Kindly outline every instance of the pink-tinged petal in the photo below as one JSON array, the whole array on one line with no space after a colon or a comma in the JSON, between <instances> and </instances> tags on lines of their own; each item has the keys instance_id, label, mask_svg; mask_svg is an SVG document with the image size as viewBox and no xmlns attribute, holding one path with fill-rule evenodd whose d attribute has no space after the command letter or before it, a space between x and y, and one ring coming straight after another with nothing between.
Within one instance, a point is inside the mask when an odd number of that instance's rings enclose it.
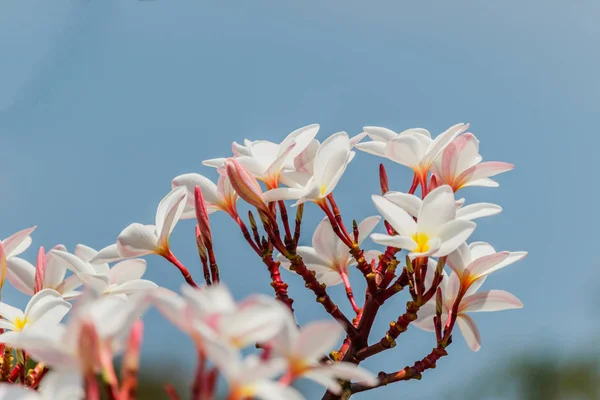
<instances>
[{"instance_id":1,"label":"pink-tinged petal","mask_svg":"<svg viewBox=\"0 0 600 400\"><path fill-rule=\"evenodd\" d=\"M420 308L417 314L417 319L412 322L412 324L419 328L423 330L432 332L436 329L433 320L436 310L435 298L433 300L427 303Z\"/></svg>"},{"instance_id":2,"label":"pink-tinged petal","mask_svg":"<svg viewBox=\"0 0 600 400\"><path fill-rule=\"evenodd\" d=\"M398 192L388 192L383 196L388 200L397 205L406 211L410 216L417 217L423 202L420 198L414 195Z\"/></svg>"},{"instance_id":3,"label":"pink-tinged petal","mask_svg":"<svg viewBox=\"0 0 600 400\"><path fill-rule=\"evenodd\" d=\"M55 288L62 283L65 277L67 269L66 261L58 255L57 255L55 251L62 251L66 253L66 249L64 250L55 249L46 254L46 269L44 275L43 288Z\"/></svg>"},{"instance_id":4,"label":"pink-tinged petal","mask_svg":"<svg viewBox=\"0 0 600 400\"><path fill-rule=\"evenodd\" d=\"M264 400L304 400L304 397L294 388L280 383L267 380L262 380L255 384L252 384L253 392L253 398Z\"/></svg>"},{"instance_id":5,"label":"pink-tinged petal","mask_svg":"<svg viewBox=\"0 0 600 400\"><path fill-rule=\"evenodd\" d=\"M199 318L203 318L207 315L225 313L230 313L236 311L236 304L230 292L224 284L201 288L193 288L187 285L182 285L181 292L183 297Z\"/></svg>"},{"instance_id":6,"label":"pink-tinged petal","mask_svg":"<svg viewBox=\"0 0 600 400\"><path fill-rule=\"evenodd\" d=\"M426 289L427 290L431 288L433 283L433 280L437 266L437 260L434 259L430 257L428 259L428 267L427 272L424 277L423 279L424 285ZM446 272L442 269L442 272L444 273ZM443 275L446 276L445 274Z\"/></svg>"},{"instance_id":7,"label":"pink-tinged petal","mask_svg":"<svg viewBox=\"0 0 600 400\"><path fill-rule=\"evenodd\" d=\"M187 191L185 187L178 187L174 189L162 199L158 206L155 220L156 228L156 233L161 243L166 243L168 240L184 209L187 199Z\"/></svg>"},{"instance_id":8,"label":"pink-tinged petal","mask_svg":"<svg viewBox=\"0 0 600 400\"><path fill-rule=\"evenodd\" d=\"M379 212L384 218L402 236L411 237L416 233L417 224L414 220L405 210L383 197L378 195L373 195L372 199Z\"/></svg>"},{"instance_id":9,"label":"pink-tinged petal","mask_svg":"<svg viewBox=\"0 0 600 400\"><path fill-rule=\"evenodd\" d=\"M471 133L465 133L453 139L453 143L457 144L458 155L457 159L455 172L459 174L465 170L480 162L482 157L479 154L479 140Z\"/></svg>"},{"instance_id":10,"label":"pink-tinged petal","mask_svg":"<svg viewBox=\"0 0 600 400\"><path fill-rule=\"evenodd\" d=\"M248 203L264 211L269 212L263 197L262 189L254 176L243 166L235 159L231 158L226 161L226 170L232 186L240 197Z\"/></svg>"},{"instance_id":11,"label":"pink-tinged petal","mask_svg":"<svg viewBox=\"0 0 600 400\"><path fill-rule=\"evenodd\" d=\"M271 163L265 171L263 176L261 177L264 182L268 185L274 185L276 181L273 180L276 179L278 181L281 170L286 164L289 160L293 158L293 151L297 143L291 143L290 147L285 148L285 151L279 153L277 158Z\"/></svg>"},{"instance_id":12,"label":"pink-tinged petal","mask_svg":"<svg viewBox=\"0 0 600 400\"><path fill-rule=\"evenodd\" d=\"M142 279L136 279L134 280L129 280L125 282L119 284L109 289L109 293L113 295L124 294L129 295L135 293L154 289L158 287L158 285L151 281Z\"/></svg>"},{"instance_id":13,"label":"pink-tinged petal","mask_svg":"<svg viewBox=\"0 0 600 400\"><path fill-rule=\"evenodd\" d=\"M307 265L307 268L316 272L316 278L318 282L327 286L335 286L344 282L339 272L330 268L326 268L325 266L313 265Z\"/></svg>"},{"instance_id":14,"label":"pink-tinged petal","mask_svg":"<svg viewBox=\"0 0 600 400\"><path fill-rule=\"evenodd\" d=\"M422 136L423 137L429 139L431 139L431 134L427 129L421 128L410 128L408 129L403 131L398 134L399 135L412 135L418 138ZM428 143L431 141L423 141Z\"/></svg>"},{"instance_id":15,"label":"pink-tinged petal","mask_svg":"<svg viewBox=\"0 0 600 400\"><path fill-rule=\"evenodd\" d=\"M34 295L28 303L24 313L27 320L33 324L50 324L55 325L61 321L71 308L71 304L64 300L60 294L55 289L43 289Z\"/></svg>"},{"instance_id":16,"label":"pink-tinged petal","mask_svg":"<svg viewBox=\"0 0 600 400\"><path fill-rule=\"evenodd\" d=\"M489 290L491 291L477 293L464 298L461 303L459 312L463 313L470 312L489 312L522 308L523 304L517 297L508 292L501 290Z\"/></svg>"},{"instance_id":17,"label":"pink-tinged petal","mask_svg":"<svg viewBox=\"0 0 600 400\"><path fill-rule=\"evenodd\" d=\"M359 231L358 239L358 243L361 244L374 229L378 225L381 220L381 216L372 216L364 219L358 225L358 233Z\"/></svg>"},{"instance_id":18,"label":"pink-tinged petal","mask_svg":"<svg viewBox=\"0 0 600 400\"><path fill-rule=\"evenodd\" d=\"M25 229L16 233L5 239L2 242L7 259L8 258L19 255L29 248L32 242L30 235L36 228L34 225L33 227Z\"/></svg>"},{"instance_id":19,"label":"pink-tinged petal","mask_svg":"<svg viewBox=\"0 0 600 400\"><path fill-rule=\"evenodd\" d=\"M89 262L92 264L100 264L112 262L122 260L123 258L119 253L117 244L112 244L100 250Z\"/></svg>"},{"instance_id":20,"label":"pink-tinged petal","mask_svg":"<svg viewBox=\"0 0 600 400\"><path fill-rule=\"evenodd\" d=\"M328 263L331 263L338 255L337 250L340 240L334 232L328 219L324 218L319 224L316 229L313 236L312 241L313 248L315 249L316 253Z\"/></svg>"},{"instance_id":21,"label":"pink-tinged petal","mask_svg":"<svg viewBox=\"0 0 600 400\"><path fill-rule=\"evenodd\" d=\"M231 146L232 152L236 157L239 156L246 155L246 156L250 155L250 152L248 146L240 144L234 141Z\"/></svg>"},{"instance_id":22,"label":"pink-tinged petal","mask_svg":"<svg viewBox=\"0 0 600 400\"><path fill-rule=\"evenodd\" d=\"M471 283L471 284L465 293L465 297L469 296L475 293L480 289L487 279L487 275L478 279Z\"/></svg>"},{"instance_id":23,"label":"pink-tinged petal","mask_svg":"<svg viewBox=\"0 0 600 400\"><path fill-rule=\"evenodd\" d=\"M52 257L57 257L63 261L65 267L73 272L77 274L82 273L94 274L95 270L91 266L90 264L84 262L78 257L73 254L60 250L51 250L48 254Z\"/></svg>"},{"instance_id":24,"label":"pink-tinged petal","mask_svg":"<svg viewBox=\"0 0 600 400\"><path fill-rule=\"evenodd\" d=\"M386 157L386 152L387 142L372 141L370 142L359 143L355 145L357 149L367 153L372 154L377 156Z\"/></svg>"},{"instance_id":25,"label":"pink-tinged petal","mask_svg":"<svg viewBox=\"0 0 600 400\"><path fill-rule=\"evenodd\" d=\"M509 257L510 253L506 251L500 252L479 258L470 263L467 269L471 280L475 280L481 277L488 275L497 270L503 267L502 263Z\"/></svg>"},{"instance_id":26,"label":"pink-tinged petal","mask_svg":"<svg viewBox=\"0 0 600 400\"><path fill-rule=\"evenodd\" d=\"M508 257L501 263L497 266L496 270L499 269L503 268L520 260L527 256L528 252L523 251L520 251L516 252L510 252Z\"/></svg>"},{"instance_id":27,"label":"pink-tinged petal","mask_svg":"<svg viewBox=\"0 0 600 400\"><path fill-rule=\"evenodd\" d=\"M417 244L412 238L404 236L390 236L385 234L375 233L370 235L370 237L373 242L381 245L394 247L411 251L417 247Z\"/></svg>"},{"instance_id":28,"label":"pink-tinged petal","mask_svg":"<svg viewBox=\"0 0 600 400\"><path fill-rule=\"evenodd\" d=\"M456 211L456 219L472 220L478 218L495 215L502 211L502 207L494 204L488 203L476 203L461 208Z\"/></svg>"},{"instance_id":29,"label":"pink-tinged petal","mask_svg":"<svg viewBox=\"0 0 600 400\"><path fill-rule=\"evenodd\" d=\"M337 322L333 321L316 321L307 324L301 327L299 335L296 342L293 347L293 353L298 357L310 364L318 362L322 357L330 352L339 342L343 334L343 330Z\"/></svg>"},{"instance_id":30,"label":"pink-tinged petal","mask_svg":"<svg viewBox=\"0 0 600 400\"><path fill-rule=\"evenodd\" d=\"M122 258L132 258L154 253L158 252L159 243L159 239L156 233L156 227L153 225L144 225L137 223L133 223L122 231L117 240L117 245L118 251Z\"/></svg>"},{"instance_id":31,"label":"pink-tinged petal","mask_svg":"<svg viewBox=\"0 0 600 400\"><path fill-rule=\"evenodd\" d=\"M454 193L451 187L447 185L443 185L429 192L426 196L419 211L417 222L417 231L431 235L440 231L441 227L448 222L455 219L456 211Z\"/></svg>"},{"instance_id":32,"label":"pink-tinged petal","mask_svg":"<svg viewBox=\"0 0 600 400\"><path fill-rule=\"evenodd\" d=\"M383 142L387 143L390 140L394 138L399 134L387 128L374 126L366 126L362 128L368 135L372 140L379 142Z\"/></svg>"},{"instance_id":33,"label":"pink-tinged petal","mask_svg":"<svg viewBox=\"0 0 600 400\"><path fill-rule=\"evenodd\" d=\"M310 264L325 265L329 263L330 261L324 258L322 253L319 253L315 248L306 246L298 246L296 253L301 256L303 260L306 264ZM289 261L282 256L283 255L278 255L278 260L285 261L289 264Z\"/></svg>"},{"instance_id":34,"label":"pink-tinged petal","mask_svg":"<svg viewBox=\"0 0 600 400\"><path fill-rule=\"evenodd\" d=\"M449 254L446 262L454 272L460 276L463 276L463 272L471 262L471 254L467 244L463 242L457 249Z\"/></svg>"},{"instance_id":35,"label":"pink-tinged petal","mask_svg":"<svg viewBox=\"0 0 600 400\"><path fill-rule=\"evenodd\" d=\"M213 158L215 159L210 159L202 161L202 164L206 166L217 168L222 168L224 165L226 161L226 158Z\"/></svg>"},{"instance_id":36,"label":"pink-tinged petal","mask_svg":"<svg viewBox=\"0 0 600 400\"><path fill-rule=\"evenodd\" d=\"M418 167L425 154L426 149L418 138L411 135L401 135L389 141L385 150L385 155L393 161L410 168L414 170Z\"/></svg>"},{"instance_id":37,"label":"pink-tinged petal","mask_svg":"<svg viewBox=\"0 0 600 400\"><path fill-rule=\"evenodd\" d=\"M449 300L447 305L449 309L451 309L460 289L460 278L456 273L452 272L448 277L447 282L445 286L442 290L443 290L443 295L445 300Z\"/></svg>"},{"instance_id":38,"label":"pink-tinged petal","mask_svg":"<svg viewBox=\"0 0 600 400\"><path fill-rule=\"evenodd\" d=\"M478 242L473 242L469 244L469 248L471 255L471 259L473 260L496 253L495 249L488 243L480 241Z\"/></svg>"},{"instance_id":39,"label":"pink-tinged petal","mask_svg":"<svg viewBox=\"0 0 600 400\"><path fill-rule=\"evenodd\" d=\"M441 241L441 245L434 255L437 257L441 257L449 254L455 250L464 242L468 239L475 229L476 225L475 222L463 220L455 220L445 223L438 232L438 236Z\"/></svg>"},{"instance_id":40,"label":"pink-tinged petal","mask_svg":"<svg viewBox=\"0 0 600 400\"><path fill-rule=\"evenodd\" d=\"M444 132L439 135L433 140L428 149L421 162L421 165L427 168L432 164L434 160L438 157L448 144L459 134L465 132L469 128L469 124L459 123L449 128Z\"/></svg>"},{"instance_id":41,"label":"pink-tinged petal","mask_svg":"<svg viewBox=\"0 0 600 400\"><path fill-rule=\"evenodd\" d=\"M85 262L89 263L98 253L98 251L88 246L82 244L78 244L75 248L74 254ZM109 270L109 267L107 263L96 263L92 265L92 266L97 273L102 274L107 274Z\"/></svg>"},{"instance_id":42,"label":"pink-tinged petal","mask_svg":"<svg viewBox=\"0 0 600 400\"><path fill-rule=\"evenodd\" d=\"M27 295L33 295L35 282L35 267L26 260L17 257L13 257L7 261L7 279L16 289Z\"/></svg>"},{"instance_id":43,"label":"pink-tinged petal","mask_svg":"<svg viewBox=\"0 0 600 400\"><path fill-rule=\"evenodd\" d=\"M220 175L217 184L217 191L220 198L222 202L214 207L207 205L207 210L209 214L219 209L223 209L228 212L235 209L236 201L237 203L238 196L231 184L229 177L225 174L226 175Z\"/></svg>"},{"instance_id":44,"label":"pink-tinged petal","mask_svg":"<svg viewBox=\"0 0 600 400\"><path fill-rule=\"evenodd\" d=\"M278 188L267 191L263 196L263 199L268 202L276 201L281 200L296 200L300 198L304 195L305 191L303 189L291 188Z\"/></svg>"},{"instance_id":45,"label":"pink-tinged petal","mask_svg":"<svg viewBox=\"0 0 600 400\"><path fill-rule=\"evenodd\" d=\"M133 259L129 260L122 261L114 265L110 270L108 274L109 278L111 284L121 284L128 281L139 279L143 276L146 270L146 261L142 259Z\"/></svg>"},{"instance_id":46,"label":"pink-tinged petal","mask_svg":"<svg viewBox=\"0 0 600 400\"><path fill-rule=\"evenodd\" d=\"M492 161L490 162L483 162L479 164L473 166L469 168L459 175L456 181L460 188L469 182L491 177L501 173L509 171L514 169L514 165L509 163Z\"/></svg>"},{"instance_id":47,"label":"pink-tinged petal","mask_svg":"<svg viewBox=\"0 0 600 400\"><path fill-rule=\"evenodd\" d=\"M186 205L180 219L190 219L195 218L194 193L195 186L199 186L201 188L205 203L208 205L212 205L219 204L221 201L216 185L209 179L197 173L189 173L187 174L179 175L172 180L172 189L182 186L185 187L187 191Z\"/></svg>"},{"instance_id":48,"label":"pink-tinged petal","mask_svg":"<svg viewBox=\"0 0 600 400\"><path fill-rule=\"evenodd\" d=\"M479 331L476 324L471 317L467 315L462 314L458 316L456 321L459 328L467 344L471 350L475 352L479 351L481 344L481 339Z\"/></svg>"},{"instance_id":49,"label":"pink-tinged petal","mask_svg":"<svg viewBox=\"0 0 600 400\"><path fill-rule=\"evenodd\" d=\"M303 151L294 158L293 162L294 170L297 172L309 173L311 176L313 171L314 161L317 152L320 145L320 141L313 139Z\"/></svg>"},{"instance_id":50,"label":"pink-tinged petal","mask_svg":"<svg viewBox=\"0 0 600 400\"><path fill-rule=\"evenodd\" d=\"M73 291L83 285L83 283L80 278L76 275L72 275L67 278L60 284L55 288L58 291L63 294L63 298L68 299L68 297L74 294Z\"/></svg>"}]
</instances>

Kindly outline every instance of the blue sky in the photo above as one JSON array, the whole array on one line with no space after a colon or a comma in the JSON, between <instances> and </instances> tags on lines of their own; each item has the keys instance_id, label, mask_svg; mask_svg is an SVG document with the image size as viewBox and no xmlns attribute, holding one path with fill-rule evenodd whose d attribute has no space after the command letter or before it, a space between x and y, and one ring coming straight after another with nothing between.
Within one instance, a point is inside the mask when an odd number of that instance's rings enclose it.
<instances>
[{"instance_id":1,"label":"blue sky","mask_svg":"<svg viewBox=\"0 0 600 400\"><path fill-rule=\"evenodd\" d=\"M470 202L488 201L503 205L503 214L480 221L472 240L487 240L499 250L529 250L528 258L488 279L485 288L506 289L524 300L524 310L475 315L484 342L480 353L472 353L457 334L446 358L420 382L402 383L356 397L366 399L402 393L405 399L428 399L461 387L483 367L501 363L508 355L550 348L564 355L593 341L598 332L595 284L600 275L596 252L598 213L596 118L600 101L597 46L600 5L593 1L420 2L362 1L294 2L256 1L226 5L192 1L66 0L62 2L6 2L0 5L0 130L4 155L0 157L1 233L4 237L33 224L40 226L33 237L35 245L84 244L99 248L113 242L121 229L133 221L152 222L157 203L169 189L171 178L184 172L199 172L215 178L214 171L201 165L201 160L228 154L231 141L246 138L279 140L296 128L312 123L321 123L320 139L341 129L356 135L364 125L381 125L398 131L419 126L438 133L457 122L470 122L485 159L513 162L517 169L499 177L500 188L464 191ZM217 255L224 279L240 298L255 291L270 293L266 270L244 245L233 224L222 214L213 218ZM380 159L360 153L335 193L347 219L376 214L369 195L378 191L377 168ZM148 358L168 350L184 365L194 365L185 340L153 311L147 316L146 353ZM377 372L399 370L427 353L435 341L432 337L413 328L400 339L397 349L365 365ZM192 223L181 223L172 238L175 252L200 278L192 236ZM296 277L287 275L301 322L325 315ZM148 278L176 290L182 282L176 270L158 258L149 258ZM403 310L405 297L385 306L374 330L380 333ZM403 167L387 162L392 189L407 190L411 177ZM316 207L307 207L307 227L313 228L321 216ZM25 298L9 290L2 299L21 305ZM341 291L334 288L335 298L344 301Z\"/></svg>"}]
</instances>

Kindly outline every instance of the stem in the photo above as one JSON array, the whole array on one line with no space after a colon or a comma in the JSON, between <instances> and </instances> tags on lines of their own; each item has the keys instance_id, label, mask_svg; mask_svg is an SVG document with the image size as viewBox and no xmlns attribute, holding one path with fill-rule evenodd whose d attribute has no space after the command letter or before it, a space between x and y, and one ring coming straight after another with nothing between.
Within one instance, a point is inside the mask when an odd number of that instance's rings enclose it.
<instances>
[{"instance_id":1,"label":"stem","mask_svg":"<svg viewBox=\"0 0 600 400\"><path fill-rule=\"evenodd\" d=\"M301 225L303 216L304 204L305 203L298 205L297 210L295 222L295 227L293 241L294 245L294 249L296 249L297 248L301 233Z\"/></svg>"},{"instance_id":2,"label":"stem","mask_svg":"<svg viewBox=\"0 0 600 400\"><path fill-rule=\"evenodd\" d=\"M414 194L419 183L418 178L416 173L415 172L411 186L408 193L410 194Z\"/></svg>"},{"instance_id":3,"label":"stem","mask_svg":"<svg viewBox=\"0 0 600 400\"><path fill-rule=\"evenodd\" d=\"M356 314L359 314L360 310L355 301L353 293L347 272L343 271L340 271L340 275L342 279L345 289L347 296L352 307Z\"/></svg>"},{"instance_id":4,"label":"stem","mask_svg":"<svg viewBox=\"0 0 600 400\"><path fill-rule=\"evenodd\" d=\"M262 253L259 246L260 240L258 236L258 231L254 232L254 241L250 234L250 233L247 227L240 217L236 215L235 221L240 228L245 239L250 245L255 252L260 256ZM254 225L253 226L253 232L254 230Z\"/></svg>"},{"instance_id":5,"label":"stem","mask_svg":"<svg viewBox=\"0 0 600 400\"><path fill-rule=\"evenodd\" d=\"M169 248L164 254L161 254L163 257L177 267L188 284L193 287L198 287L194 281L190 273L186 267L177 259Z\"/></svg>"},{"instance_id":6,"label":"stem","mask_svg":"<svg viewBox=\"0 0 600 400\"><path fill-rule=\"evenodd\" d=\"M198 349L198 358L197 365L196 374L192 389L192 393L191 400L201 400L201 394L202 388L205 383L206 358L203 351L200 349Z\"/></svg>"},{"instance_id":7,"label":"stem","mask_svg":"<svg viewBox=\"0 0 600 400\"><path fill-rule=\"evenodd\" d=\"M347 232L344 234L341 230L340 226L339 226L335 216L328 207L326 202L319 202L317 203L325 213L329 220L333 230L340 239L348 248L352 248L353 244Z\"/></svg>"},{"instance_id":8,"label":"stem","mask_svg":"<svg viewBox=\"0 0 600 400\"><path fill-rule=\"evenodd\" d=\"M280 200L278 203L281 219L284 226L285 236L286 241L291 241L292 239L292 234L291 232L289 223L287 210L284 201Z\"/></svg>"},{"instance_id":9,"label":"stem","mask_svg":"<svg viewBox=\"0 0 600 400\"><path fill-rule=\"evenodd\" d=\"M333 194L328 194L327 199L331 205L333 211L334 217L342 232L347 238L350 242L351 241L351 237L348 232L344 225L341 215L340 211L334 199Z\"/></svg>"},{"instance_id":10,"label":"stem","mask_svg":"<svg viewBox=\"0 0 600 400\"><path fill-rule=\"evenodd\" d=\"M180 400L180 398L175 389L171 384L166 384L164 387L166 393L168 397L172 400Z\"/></svg>"}]
</instances>

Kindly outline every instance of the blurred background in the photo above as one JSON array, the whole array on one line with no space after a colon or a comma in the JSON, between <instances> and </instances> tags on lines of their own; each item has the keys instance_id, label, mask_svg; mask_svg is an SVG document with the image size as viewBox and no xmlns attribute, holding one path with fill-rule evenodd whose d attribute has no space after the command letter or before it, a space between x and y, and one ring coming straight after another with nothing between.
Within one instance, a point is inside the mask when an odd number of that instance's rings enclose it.
<instances>
[{"instance_id":1,"label":"blurred background","mask_svg":"<svg viewBox=\"0 0 600 400\"><path fill-rule=\"evenodd\" d=\"M0 136L3 140L0 161L0 238L32 225L39 225L27 257L33 261L37 246L62 243L72 250L77 242L100 248L113 243L121 230L130 222L152 223L157 203L169 191L171 178L185 172L199 172L215 179L217 172L200 164L203 159L229 155L231 142L246 138L280 140L296 128L312 123L321 123L320 140L341 129L354 136L366 125L380 125L397 131L422 126L436 135L457 122L470 122L484 159L513 162L517 169L499 177L500 187L463 191L469 202L489 201L505 208L501 215L480 220L472 240L487 240L498 250L528 250L528 258L490 277L484 287L511 291L526 304L522 310L474 315L483 339L481 351L473 354L457 334L447 356L420 381L404 382L354 396L358 399L595 399L600 398L598 290L600 271L598 252L598 139L600 3L596 1L409 2L403 1L257 1L231 4L195 1L69 0L50 2L26 0L0 3ZM161 398L162 381L181 382L190 378L195 359L188 340L152 310L146 317L144 356L147 398ZM267 273L225 215L212 217L217 256L223 279L240 299L254 292L271 293ZM382 159L359 153L335 193L346 220L376 214L369 195L378 192L377 168ZM365 363L373 372L398 370L427 354L435 344L434 336L412 328L400 338L397 348ZM327 316L295 275L285 274L300 323ZM175 254L201 279L190 221L182 221L171 238ZM180 274L165 261L149 257L146 278L177 291L182 283ZM383 334L388 323L403 312L406 299L403 295L385 305L373 331ZM405 168L386 161L392 189L407 191L411 176ZM305 245L322 214L315 207L306 206ZM23 307L27 299L7 287L2 300ZM320 398L321 388L301 385L308 398ZM334 298L348 310L342 289L334 287ZM354 273L355 292L361 291L362 280Z\"/></svg>"}]
</instances>

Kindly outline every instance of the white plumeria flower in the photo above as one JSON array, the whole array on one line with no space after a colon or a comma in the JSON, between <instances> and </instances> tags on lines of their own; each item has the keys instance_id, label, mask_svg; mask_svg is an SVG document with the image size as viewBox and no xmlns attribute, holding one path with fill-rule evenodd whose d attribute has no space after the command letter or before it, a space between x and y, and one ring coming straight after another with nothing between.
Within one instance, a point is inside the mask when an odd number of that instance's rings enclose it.
<instances>
[{"instance_id":1,"label":"white plumeria flower","mask_svg":"<svg viewBox=\"0 0 600 400\"><path fill-rule=\"evenodd\" d=\"M457 206L456 219L471 220L483 217L495 215L501 212L502 208L496 204L488 203L477 203L465 206L464 205L464 198L456 202ZM410 194L392 191L386 193L384 197L405 210L410 216L417 217L423 201L420 197Z\"/></svg>"},{"instance_id":2,"label":"white plumeria flower","mask_svg":"<svg viewBox=\"0 0 600 400\"><path fill-rule=\"evenodd\" d=\"M56 325L61 321L71 308L71 304L64 300L59 293L52 289L43 289L34 295L28 303L24 312L19 309L2 302L0 302L0 313L3 319L0 319L0 328L6 330L19 332L32 327L38 324L43 327L49 325Z\"/></svg>"},{"instance_id":3,"label":"white plumeria flower","mask_svg":"<svg viewBox=\"0 0 600 400\"><path fill-rule=\"evenodd\" d=\"M129 332L136 320L144 311L148 299L144 296L126 299L116 296L96 298L92 293L88 292L79 298L80 302L74 307L67 324L45 324L41 328L39 323L21 332L6 332L0 335L0 343L4 343L14 348L25 350L34 359L60 371L81 371L89 360L85 360L80 348L82 328L85 325L92 325L98 337L107 348L117 351L123 349Z\"/></svg>"},{"instance_id":4,"label":"white plumeria flower","mask_svg":"<svg viewBox=\"0 0 600 400\"><path fill-rule=\"evenodd\" d=\"M473 284L466 291L458 307L456 322L468 346L474 351L478 351L481 346L481 340L480 333L474 321L467 313L474 312L489 312L520 308L524 307L522 302L511 293L501 290L493 290L476 293L480 286L479 284ZM442 296L442 311L441 318L442 326L446 325L450 319L453 306L461 288L460 278L453 271L449 277L443 270L443 279L440 285ZM417 319L413 323L422 330L435 331L433 320L436 312L436 300L435 295L429 302L420 308ZM428 271L425 278L426 282L426 287L430 286L433 278L433 271Z\"/></svg>"},{"instance_id":5,"label":"white plumeria flower","mask_svg":"<svg viewBox=\"0 0 600 400\"><path fill-rule=\"evenodd\" d=\"M332 192L344 173L348 164L353 157L352 145L346 132L338 132L325 140L319 147L315 156L312 176L309 178L304 187L299 187L277 188L264 193L263 198L265 201L288 200L298 200L295 205L301 204L307 201L312 201L318 203L322 203L327 196Z\"/></svg>"},{"instance_id":6,"label":"white plumeria flower","mask_svg":"<svg viewBox=\"0 0 600 400\"><path fill-rule=\"evenodd\" d=\"M212 361L223 375L229 386L229 393L227 399L232 400L241 400L252 398L267 400L304 400L303 396L295 389L282 383L271 380L285 370L286 364L285 359L271 358L264 360L254 354L243 359L238 350L216 340L208 340L204 344L208 359Z\"/></svg>"},{"instance_id":7,"label":"white plumeria flower","mask_svg":"<svg viewBox=\"0 0 600 400\"><path fill-rule=\"evenodd\" d=\"M16 384L0 383L0 400L83 400L85 397L85 392L83 388L81 374L74 372L56 372L52 371L45 375L39 386L39 390L24 387Z\"/></svg>"},{"instance_id":8,"label":"white plumeria flower","mask_svg":"<svg viewBox=\"0 0 600 400\"><path fill-rule=\"evenodd\" d=\"M408 250L411 258L430 256L438 257L446 256L467 240L477 226L474 222L456 218L456 204L453 190L447 185L439 187L428 193L419 208L417 223L410 214L401 207L382 196L372 195L375 205L381 214L395 230L399 234L394 236L375 233L370 236L373 241L380 244Z\"/></svg>"},{"instance_id":9,"label":"white plumeria flower","mask_svg":"<svg viewBox=\"0 0 600 400\"><path fill-rule=\"evenodd\" d=\"M94 258L99 252L87 246L81 245L77 245L74 255L65 251L55 250L51 252L56 257L62 259L68 269L75 271L78 278L99 295L105 294L116 295L129 295L158 287L154 282L147 280L141 279L146 270L146 261L142 259L130 259L118 262L111 268L106 264L91 264L90 260Z\"/></svg>"},{"instance_id":10,"label":"white plumeria flower","mask_svg":"<svg viewBox=\"0 0 600 400\"><path fill-rule=\"evenodd\" d=\"M267 341L277 334L285 323L288 316L285 312L285 307L275 299L262 295L254 295L237 304L229 291L223 284L197 288L193 288L187 285L182 286L183 299L172 292L164 290L158 291L153 294L156 306L163 315L182 330L202 342L207 338L211 338L225 342L230 346L242 348L255 343L262 343Z\"/></svg>"},{"instance_id":11,"label":"white plumeria flower","mask_svg":"<svg viewBox=\"0 0 600 400\"><path fill-rule=\"evenodd\" d=\"M220 175L217 186L209 179L197 173L189 173L175 177L172 182L172 188L174 189L180 186L186 187L187 191L187 201L183 212L180 219L191 219L196 218L195 196L194 192L196 185L201 188L202 193L207 212L209 214L219 211L224 211L234 218L237 214L236 205L239 196L235 192L227 175Z\"/></svg>"},{"instance_id":12,"label":"white plumeria flower","mask_svg":"<svg viewBox=\"0 0 600 400\"><path fill-rule=\"evenodd\" d=\"M30 235L36 228L35 226L21 231L14 234L0 242L0 292L7 278L11 273L11 264L21 262L22 260L17 258L16 256L24 252L31 245L32 241Z\"/></svg>"},{"instance_id":13,"label":"white plumeria flower","mask_svg":"<svg viewBox=\"0 0 600 400\"><path fill-rule=\"evenodd\" d=\"M360 143L357 148L380 156L382 151L385 156L393 161L411 168L423 183L434 161L449 143L458 135L468 129L468 124L459 123L449 128L434 139L431 138L431 134L425 129L417 128L406 130L397 135L392 131L383 128L367 127L365 130L375 142Z\"/></svg>"},{"instance_id":14,"label":"white plumeria flower","mask_svg":"<svg viewBox=\"0 0 600 400\"><path fill-rule=\"evenodd\" d=\"M464 243L448 256L447 263L458 277L463 287L468 288L476 284L475 290L481 286L487 276L496 271L520 260L524 258L528 253L523 251L515 252L510 252L506 251L498 252L489 244L485 242L474 242L468 245Z\"/></svg>"},{"instance_id":15,"label":"white plumeria flower","mask_svg":"<svg viewBox=\"0 0 600 400\"><path fill-rule=\"evenodd\" d=\"M304 246L298 246L296 253L302 257L307 268L316 272L316 277L319 282L329 286L340 284L348 277L348 267L357 263L349 253L348 248L334 232L329 221L326 217L319 224L316 229L312 239L312 247ZM365 219L358 225L359 237L359 245L365 240L382 218L378 216L373 216ZM283 255L279 254L277 259L285 269L289 269L290 263Z\"/></svg>"},{"instance_id":16,"label":"white plumeria flower","mask_svg":"<svg viewBox=\"0 0 600 400\"><path fill-rule=\"evenodd\" d=\"M314 138L318 132L319 128L319 124L312 124L299 129L289 134L282 142L278 144L265 140L261 140L247 143L248 147L235 147L239 155L236 158L240 164L247 168L254 177L264 182L268 188L277 188L281 171L284 166L292 165L294 158L302 152ZM227 160L221 157L220 159L207 160L203 162L204 165L222 168Z\"/></svg>"},{"instance_id":17,"label":"white plumeria flower","mask_svg":"<svg viewBox=\"0 0 600 400\"><path fill-rule=\"evenodd\" d=\"M138 223L134 223L125 228L118 237L116 245L116 249L120 259L138 257L150 254L166 255L170 252L169 241L170 236L175 226L183 213L187 199L187 191L185 187L177 187L164 197L159 204L155 219L155 225L145 225ZM115 247L112 245L102 250L89 262L94 263L100 263L112 261L116 261Z\"/></svg>"},{"instance_id":18,"label":"white plumeria flower","mask_svg":"<svg viewBox=\"0 0 600 400\"><path fill-rule=\"evenodd\" d=\"M55 289L67 301L81 294L76 289L82 286L83 282L76 275L66 276L67 269L67 265L61 257L57 257L52 250L45 255L45 268L43 274L42 289ZM16 289L30 296L34 294L35 290L35 282L36 268L30 263L23 259L15 257L9 264L7 278ZM63 245L59 245L52 248L54 250L67 251Z\"/></svg>"},{"instance_id":19,"label":"white plumeria flower","mask_svg":"<svg viewBox=\"0 0 600 400\"><path fill-rule=\"evenodd\" d=\"M238 144L235 140L232 144L232 152L236 157L244 155L246 156L250 156L251 155L250 146L255 142L248 139L244 139L244 143L242 144Z\"/></svg>"},{"instance_id":20,"label":"white plumeria flower","mask_svg":"<svg viewBox=\"0 0 600 400\"><path fill-rule=\"evenodd\" d=\"M301 377L310 379L322 385L335 394L340 394L342 389L337 380L339 379L350 381L355 380L375 386L378 382L376 377L368 371L354 364L346 362L338 362L330 364L321 363L322 358L338 345L344 333L338 323L331 321L319 321L310 323L299 329L292 320L281 333L271 343L271 348L275 356L285 358L288 363L287 377L291 380Z\"/></svg>"},{"instance_id":21,"label":"white plumeria flower","mask_svg":"<svg viewBox=\"0 0 600 400\"><path fill-rule=\"evenodd\" d=\"M448 184L456 191L467 186L478 186L497 187L498 183L488 178L500 173L512 170L514 165L503 162L481 162L482 158L479 154L479 142L473 134L466 133L457 137L447 146L439 157L437 157L433 165L433 171L439 184Z\"/></svg>"}]
</instances>

